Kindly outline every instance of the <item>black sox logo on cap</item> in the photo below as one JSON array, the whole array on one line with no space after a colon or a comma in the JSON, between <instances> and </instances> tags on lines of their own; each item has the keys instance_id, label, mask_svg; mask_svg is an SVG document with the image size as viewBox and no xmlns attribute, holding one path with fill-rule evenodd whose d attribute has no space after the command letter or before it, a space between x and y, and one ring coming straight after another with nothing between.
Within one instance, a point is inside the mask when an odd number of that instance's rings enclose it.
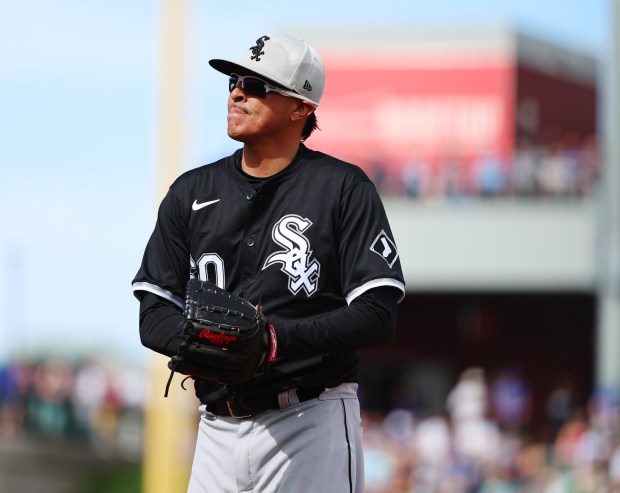
<instances>
[{"instance_id":1,"label":"black sox logo on cap","mask_svg":"<svg viewBox=\"0 0 620 493\"><path fill-rule=\"evenodd\" d=\"M252 56L250 58L253 60L260 61L260 60L259 56L264 55L264 51L262 51L262 50L265 45L264 41L266 41L270 39L267 35L261 37L256 40L256 45L251 47L250 50L252 52Z\"/></svg>"}]
</instances>

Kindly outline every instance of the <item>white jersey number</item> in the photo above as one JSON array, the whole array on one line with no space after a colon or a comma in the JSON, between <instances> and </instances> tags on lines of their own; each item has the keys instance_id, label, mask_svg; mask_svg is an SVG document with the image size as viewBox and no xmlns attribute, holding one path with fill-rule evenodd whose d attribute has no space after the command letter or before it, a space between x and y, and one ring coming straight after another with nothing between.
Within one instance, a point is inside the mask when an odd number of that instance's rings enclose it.
<instances>
[{"instance_id":1,"label":"white jersey number","mask_svg":"<svg viewBox=\"0 0 620 493\"><path fill-rule=\"evenodd\" d=\"M225 289L225 274L224 261L217 253L204 253L196 263L190 255L190 261L191 277L197 277L199 280L212 282L222 289Z\"/></svg>"}]
</instances>

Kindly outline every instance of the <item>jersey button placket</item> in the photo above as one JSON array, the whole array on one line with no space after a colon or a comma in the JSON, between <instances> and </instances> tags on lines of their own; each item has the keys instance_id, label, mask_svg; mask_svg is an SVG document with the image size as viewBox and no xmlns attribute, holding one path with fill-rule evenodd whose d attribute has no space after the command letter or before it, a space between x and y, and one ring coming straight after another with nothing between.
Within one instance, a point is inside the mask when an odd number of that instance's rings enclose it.
<instances>
[{"instance_id":1,"label":"jersey button placket","mask_svg":"<svg viewBox=\"0 0 620 493\"><path fill-rule=\"evenodd\" d=\"M256 193L252 191L248 191L246 195L246 200L251 201L256 197ZM255 244L255 239L252 237L250 237L246 239L246 245L249 247L253 247Z\"/></svg>"}]
</instances>

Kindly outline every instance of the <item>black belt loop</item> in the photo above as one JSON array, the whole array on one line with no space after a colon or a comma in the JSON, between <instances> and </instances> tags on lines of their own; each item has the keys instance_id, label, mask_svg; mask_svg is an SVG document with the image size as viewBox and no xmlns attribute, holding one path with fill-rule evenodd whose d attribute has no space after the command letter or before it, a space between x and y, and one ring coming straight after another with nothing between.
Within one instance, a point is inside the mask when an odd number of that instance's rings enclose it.
<instances>
[{"instance_id":1,"label":"black belt loop","mask_svg":"<svg viewBox=\"0 0 620 493\"><path fill-rule=\"evenodd\" d=\"M278 393L278 403L280 410L284 410L289 409L296 406L300 404L301 400L297 393L298 389L292 388ZM307 398L303 400L308 400Z\"/></svg>"},{"instance_id":2,"label":"black belt loop","mask_svg":"<svg viewBox=\"0 0 620 493\"><path fill-rule=\"evenodd\" d=\"M238 419L242 419L251 417L253 413L251 408L246 405L243 398L237 394L233 394L225 398L225 403L230 417Z\"/></svg>"}]
</instances>

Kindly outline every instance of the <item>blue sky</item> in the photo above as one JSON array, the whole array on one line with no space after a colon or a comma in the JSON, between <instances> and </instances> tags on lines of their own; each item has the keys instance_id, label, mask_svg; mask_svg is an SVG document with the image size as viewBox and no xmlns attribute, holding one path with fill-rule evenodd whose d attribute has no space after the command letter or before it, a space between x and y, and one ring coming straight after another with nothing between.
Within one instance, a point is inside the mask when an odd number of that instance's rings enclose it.
<instances>
[{"instance_id":1,"label":"blue sky","mask_svg":"<svg viewBox=\"0 0 620 493\"><path fill-rule=\"evenodd\" d=\"M158 53L162 4L158 1L0 0L0 359L23 353L38 354L45 346L61 354L99 354L142 361L147 353L139 344L137 332L138 305L131 293L130 282L137 269L154 220L158 127ZM208 58L236 56L258 35L277 30L295 33L296 28L355 25L371 34L375 26L500 22L605 59L610 31L608 9L610 0L460 0L389 0L373 3L315 0L292 9L290 1L250 2L187 1L188 81L185 93L188 131L187 146L179 167L184 170L212 160L236 147L225 135L226 84L221 75L208 67Z\"/></svg>"}]
</instances>

